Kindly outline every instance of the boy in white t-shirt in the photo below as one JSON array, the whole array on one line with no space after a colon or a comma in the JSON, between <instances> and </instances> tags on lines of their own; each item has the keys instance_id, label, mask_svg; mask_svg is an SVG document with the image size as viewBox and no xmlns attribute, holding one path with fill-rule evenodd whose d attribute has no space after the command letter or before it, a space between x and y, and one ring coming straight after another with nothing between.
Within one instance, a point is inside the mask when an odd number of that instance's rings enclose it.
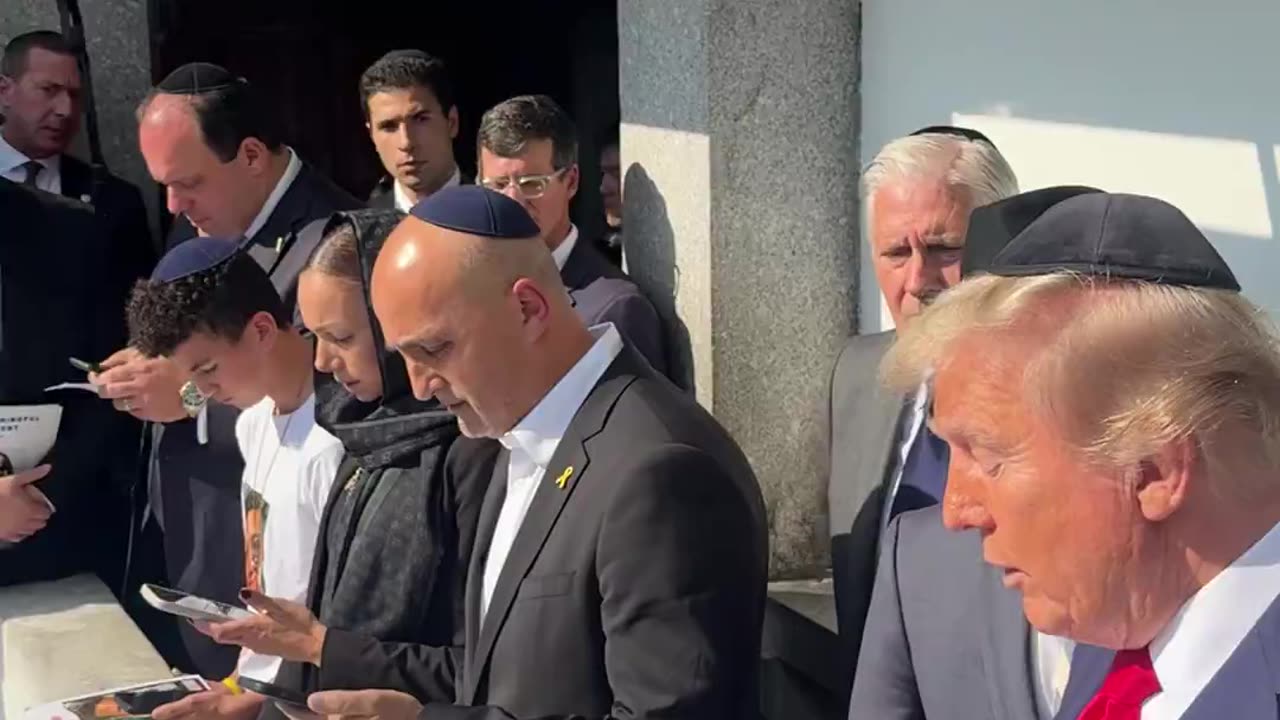
<instances>
[{"instance_id":1,"label":"boy in white t-shirt","mask_svg":"<svg viewBox=\"0 0 1280 720\"><path fill-rule=\"evenodd\" d=\"M292 325L284 304L263 268L233 241L213 238L194 238L172 249L160 262L152 280L137 285L127 307L132 344L145 355L170 357L181 372L189 373L200 391L213 401L243 409L236 423L236 436L245 464L241 485L246 588L304 604L320 520L343 453L341 442L315 424L312 378L313 345ZM219 692L189 701L196 710L233 718L255 717L263 699L251 693L236 696ZM236 674L268 682L273 682L280 659L245 651L241 655Z\"/></svg>"}]
</instances>

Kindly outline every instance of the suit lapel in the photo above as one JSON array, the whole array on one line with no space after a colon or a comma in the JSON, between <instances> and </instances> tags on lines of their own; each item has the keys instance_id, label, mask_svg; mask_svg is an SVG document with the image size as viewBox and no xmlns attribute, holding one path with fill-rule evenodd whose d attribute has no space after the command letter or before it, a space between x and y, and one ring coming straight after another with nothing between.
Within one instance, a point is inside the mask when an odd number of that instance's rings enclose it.
<instances>
[{"instance_id":1,"label":"suit lapel","mask_svg":"<svg viewBox=\"0 0 1280 720\"><path fill-rule=\"evenodd\" d=\"M584 239L579 235L578 239L565 264L561 271L562 281L570 291L580 290L593 280L588 266L590 258L584 251Z\"/></svg>"},{"instance_id":2,"label":"suit lapel","mask_svg":"<svg viewBox=\"0 0 1280 720\"><path fill-rule=\"evenodd\" d=\"M469 704L476 702L475 694L499 633L505 621L520 585L534 563L566 504L579 484L588 481L590 458L587 445L602 429L617 399L637 376L632 352L625 346L576 413L543 476L501 571L480 630L478 643L468 672L470 691L464 700ZM475 607L477 617L480 608L478 601ZM478 571L483 576L483 564Z\"/></svg>"},{"instance_id":3,"label":"suit lapel","mask_svg":"<svg viewBox=\"0 0 1280 720\"><path fill-rule=\"evenodd\" d=\"M1218 720L1222 718L1244 718L1270 720L1280 717L1280 599L1276 599L1188 708L1182 717L1188 720Z\"/></svg>"},{"instance_id":4,"label":"suit lapel","mask_svg":"<svg viewBox=\"0 0 1280 720\"><path fill-rule=\"evenodd\" d=\"M1262 642L1256 632L1251 632L1222 667L1202 690L1181 717L1185 720L1218 720L1222 718L1248 718L1252 720L1271 720L1277 717L1278 707L1277 689Z\"/></svg>"},{"instance_id":5,"label":"suit lapel","mask_svg":"<svg viewBox=\"0 0 1280 720\"><path fill-rule=\"evenodd\" d=\"M467 576L465 606L465 626L464 681L461 696L462 701L467 704L472 703L478 686L478 675L472 671L474 651L478 642L480 631L480 616L484 566L496 527L501 508L505 499L508 474L509 452L503 449L496 457L492 478L483 501Z\"/></svg>"},{"instance_id":6,"label":"suit lapel","mask_svg":"<svg viewBox=\"0 0 1280 720\"><path fill-rule=\"evenodd\" d=\"M61 194L66 197L86 202L92 203L91 190L91 172L89 166L71 156L63 155L60 159L59 171L61 176Z\"/></svg>"},{"instance_id":7,"label":"suit lapel","mask_svg":"<svg viewBox=\"0 0 1280 720\"><path fill-rule=\"evenodd\" d=\"M893 471L897 466L897 453L903 416L908 410L910 399L884 389L879 380L878 365L896 337L893 332L883 333L879 351L875 355L875 362L865 374L865 380L873 385L866 391L875 401L866 405L869 416L864 417L863 426L867 428L865 462L872 464L863 468L866 477L879 478L884 489L885 503L891 503L891 484Z\"/></svg>"},{"instance_id":8,"label":"suit lapel","mask_svg":"<svg viewBox=\"0 0 1280 720\"><path fill-rule=\"evenodd\" d=\"M983 597L982 605L987 616L985 624L986 631L982 651L993 714L997 718L1038 718L1030 652L1030 627L1025 619L1019 596L1003 586L997 569L983 564L981 590Z\"/></svg>"},{"instance_id":9,"label":"suit lapel","mask_svg":"<svg viewBox=\"0 0 1280 720\"><path fill-rule=\"evenodd\" d=\"M1115 655L1114 651L1087 645L1077 645L1072 657L1068 682L1061 705L1055 717L1058 720L1074 720L1097 692L1110 669Z\"/></svg>"}]
</instances>

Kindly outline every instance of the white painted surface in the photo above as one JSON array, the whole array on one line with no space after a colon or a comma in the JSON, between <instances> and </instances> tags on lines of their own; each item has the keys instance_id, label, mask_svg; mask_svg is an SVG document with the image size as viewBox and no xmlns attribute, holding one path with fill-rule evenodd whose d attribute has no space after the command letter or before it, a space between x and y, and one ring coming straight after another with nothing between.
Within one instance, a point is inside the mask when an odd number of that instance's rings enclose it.
<instances>
[{"instance_id":1,"label":"white painted surface","mask_svg":"<svg viewBox=\"0 0 1280 720\"><path fill-rule=\"evenodd\" d=\"M1057 3L1022 0L863 0L862 162L868 162L886 141L932 123L964 124L987 133L1010 161L1024 190L1059 184L1087 184L1111 191L1156 195L1182 208L1208 235L1240 279L1247 296L1274 313L1280 312L1280 173L1280 45L1274 38L1280 23L1280 3L1270 0L1227 0L1219 4L1193 0L1079 0ZM891 328L863 242L860 284L861 332Z\"/></svg>"},{"instance_id":2,"label":"white painted surface","mask_svg":"<svg viewBox=\"0 0 1280 720\"><path fill-rule=\"evenodd\" d=\"M61 581L8 587L0 590L0 693L3 697L1 718L17 719L26 708L58 699L170 677L169 668L107 589L96 577L78 576Z\"/></svg>"}]
</instances>

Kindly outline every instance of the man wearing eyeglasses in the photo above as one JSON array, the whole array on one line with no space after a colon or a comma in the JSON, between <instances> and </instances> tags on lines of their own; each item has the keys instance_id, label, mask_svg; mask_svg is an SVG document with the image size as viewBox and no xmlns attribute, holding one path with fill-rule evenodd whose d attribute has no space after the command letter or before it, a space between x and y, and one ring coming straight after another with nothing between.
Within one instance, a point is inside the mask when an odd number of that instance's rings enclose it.
<instances>
[{"instance_id":1,"label":"man wearing eyeglasses","mask_svg":"<svg viewBox=\"0 0 1280 720\"><path fill-rule=\"evenodd\" d=\"M580 185L575 125L562 108L546 95L527 95L509 99L488 110L482 118L477 138L479 184L520 202L537 223L578 313L589 326L612 322L627 341L659 372L668 375L668 359L662 323L653 305L627 275L611 263L589 241L579 238L579 231L570 219L569 206Z\"/></svg>"}]
</instances>

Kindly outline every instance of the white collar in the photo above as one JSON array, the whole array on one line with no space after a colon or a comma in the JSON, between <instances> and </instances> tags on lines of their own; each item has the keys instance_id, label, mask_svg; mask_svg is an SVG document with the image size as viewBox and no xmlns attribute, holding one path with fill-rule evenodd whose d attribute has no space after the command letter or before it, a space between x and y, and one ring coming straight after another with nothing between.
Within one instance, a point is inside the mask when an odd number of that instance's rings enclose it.
<instances>
[{"instance_id":1,"label":"white collar","mask_svg":"<svg viewBox=\"0 0 1280 720\"><path fill-rule=\"evenodd\" d=\"M562 271L577 242L579 233L575 225L571 224L569 232L564 239L552 252L553 258L559 271Z\"/></svg>"},{"instance_id":2,"label":"white collar","mask_svg":"<svg viewBox=\"0 0 1280 720\"><path fill-rule=\"evenodd\" d=\"M1196 592L1152 641L1150 648L1153 666L1162 689L1143 706L1144 717L1180 717L1246 637L1280 594L1280 524L1277 524L1243 554Z\"/></svg>"},{"instance_id":3,"label":"white collar","mask_svg":"<svg viewBox=\"0 0 1280 720\"><path fill-rule=\"evenodd\" d=\"M301 162L297 155L292 148L285 146L289 154L289 159L287 167L251 224L245 231L244 236L246 240L251 239L263 228L276 208L282 198L299 174L301 169Z\"/></svg>"},{"instance_id":4,"label":"white collar","mask_svg":"<svg viewBox=\"0 0 1280 720\"><path fill-rule=\"evenodd\" d=\"M0 134L0 173L8 172L32 160L34 160L15 148ZM48 170L57 172L60 168L60 154L55 154L46 158L34 159Z\"/></svg>"},{"instance_id":5,"label":"white collar","mask_svg":"<svg viewBox=\"0 0 1280 720\"><path fill-rule=\"evenodd\" d=\"M402 212L408 213L416 203L410 200L407 192L396 179L393 183L393 194L395 207ZM459 186L461 183L460 171L455 163L455 168L449 179L442 185L440 189Z\"/></svg>"},{"instance_id":6,"label":"white collar","mask_svg":"<svg viewBox=\"0 0 1280 720\"><path fill-rule=\"evenodd\" d=\"M613 323L605 323L589 329L596 342L516 426L498 439L508 451L523 450L536 465L545 470L573 418L596 384L623 348L621 337Z\"/></svg>"}]
</instances>

